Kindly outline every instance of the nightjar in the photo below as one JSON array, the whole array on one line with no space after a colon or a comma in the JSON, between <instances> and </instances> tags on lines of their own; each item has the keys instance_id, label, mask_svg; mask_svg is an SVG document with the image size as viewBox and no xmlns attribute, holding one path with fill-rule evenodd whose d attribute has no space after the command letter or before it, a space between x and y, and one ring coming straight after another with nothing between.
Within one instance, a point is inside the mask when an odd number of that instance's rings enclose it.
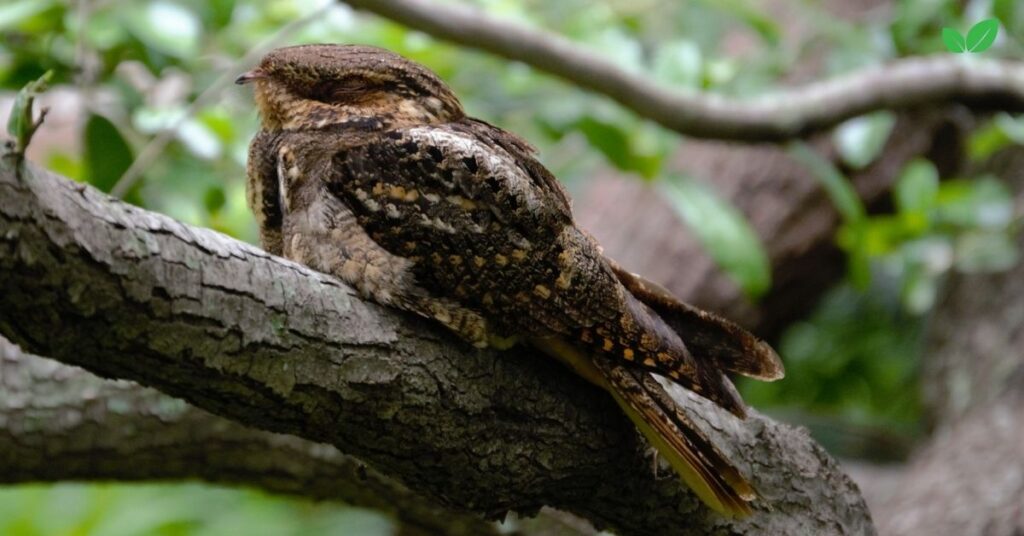
<instances>
[{"instance_id":1,"label":"nightjar","mask_svg":"<svg viewBox=\"0 0 1024 536\"><path fill-rule=\"evenodd\" d=\"M604 256L596 240L575 225L568 196L550 172L537 161L530 145L515 135L467 115L451 89L427 68L381 48L350 45L310 45L276 49L236 82L253 84L262 127L250 145L247 197L259 223L262 245L270 251L340 278L370 300L435 319L475 347L503 347L522 340L559 359L583 377L608 391L638 428L706 504L724 514L747 515L757 492L674 403L651 374L660 374L744 418L744 405L724 373L731 372L770 381L783 376L782 364L770 347L733 323L679 301L667 291L623 269Z\"/></svg>"}]
</instances>

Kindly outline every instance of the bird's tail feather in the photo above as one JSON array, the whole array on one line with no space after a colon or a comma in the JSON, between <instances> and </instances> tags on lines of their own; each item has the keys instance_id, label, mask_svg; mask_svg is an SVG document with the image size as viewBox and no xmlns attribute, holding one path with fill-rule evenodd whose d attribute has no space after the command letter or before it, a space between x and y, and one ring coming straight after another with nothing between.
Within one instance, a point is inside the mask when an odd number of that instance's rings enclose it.
<instances>
[{"instance_id":1,"label":"bird's tail feather","mask_svg":"<svg viewBox=\"0 0 1024 536\"><path fill-rule=\"evenodd\" d=\"M557 338L534 339L533 344L567 364L580 375L611 393L617 403L641 432L705 504L724 515L745 516L752 512L749 502L758 496L752 486L671 399L664 389L648 372L631 369L601 357L593 358Z\"/></svg>"},{"instance_id":2,"label":"bird's tail feather","mask_svg":"<svg viewBox=\"0 0 1024 536\"><path fill-rule=\"evenodd\" d=\"M719 369L765 381L773 381L784 377L784 370L781 360L770 346L733 322L685 303L661 286L626 270L610 259L606 259L620 281L632 295L658 315L671 328L677 333L697 359L713 361Z\"/></svg>"}]
</instances>

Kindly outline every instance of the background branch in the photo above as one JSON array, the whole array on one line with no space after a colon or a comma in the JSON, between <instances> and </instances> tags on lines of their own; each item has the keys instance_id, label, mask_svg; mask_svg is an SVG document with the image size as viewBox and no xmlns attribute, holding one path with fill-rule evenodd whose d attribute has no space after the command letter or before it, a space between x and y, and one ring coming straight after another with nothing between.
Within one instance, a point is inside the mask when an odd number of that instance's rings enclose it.
<instances>
[{"instance_id":1,"label":"background branch","mask_svg":"<svg viewBox=\"0 0 1024 536\"><path fill-rule=\"evenodd\" d=\"M420 0L340 0L355 8L369 11L444 40L519 61L609 97L642 116L685 135L726 140L775 141L801 136L839 124L843 120L871 111L961 102L987 109L1024 110L1024 63L988 60L963 61L963 57L950 54L897 60L830 79L749 99L738 99L710 94L676 91L651 82L650 77L628 72L595 53L559 35L500 20L467 6Z\"/></svg>"},{"instance_id":2,"label":"background branch","mask_svg":"<svg viewBox=\"0 0 1024 536\"><path fill-rule=\"evenodd\" d=\"M111 200L93 189L29 167L20 182L5 159L0 174L0 332L27 350L84 367L103 376L133 379L243 424L332 444L446 506L499 516L509 509L529 513L549 504L628 534L871 532L869 515L855 487L807 434L755 415L741 424L695 397L681 400L752 479L764 498L759 515L740 521L727 521L701 507L669 472L654 476L633 428L607 397L561 367L524 349L501 354L470 350L432 324L360 301L339 282L225 237Z\"/></svg>"}]
</instances>

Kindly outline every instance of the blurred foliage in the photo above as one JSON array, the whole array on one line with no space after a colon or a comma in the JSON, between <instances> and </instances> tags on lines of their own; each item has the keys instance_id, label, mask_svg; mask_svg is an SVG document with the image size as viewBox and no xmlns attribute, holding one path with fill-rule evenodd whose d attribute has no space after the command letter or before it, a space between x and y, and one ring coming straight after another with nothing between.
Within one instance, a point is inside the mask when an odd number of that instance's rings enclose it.
<instances>
[{"instance_id":1,"label":"blurred foliage","mask_svg":"<svg viewBox=\"0 0 1024 536\"><path fill-rule=\"evenodd\" d=\"M273 536L305 535L370 536L386 536L397 533L391 521L372 511L332 504L320 504L268 495L257 491L192 484L58 484L54 485L25 485L0 489L0 534L7 536L218 536L222 535Z\"/></svg>"},{"instance_id":2,"label":"blurred foliage","mask_svg":"<svg viewBox=\"0 0 1024 536\"><path fill-rule=\"evenodd\" d=\"M713 193L711 189L688 177L669 175L662 183L665 197L704 243L709 253L720 266L735 276L743 289L749 296L759 296L770 289L771 266L755 232L736 209Z\"/></svg>"},{"instance_id":3,"label":"blurred foliage","mask_svg":"<svg viewBox=\"0 0 1024 536\"><path fill-rule=\"evenodd\" d=\"M801 143L791 145L791 154L806 165L818 178L845 220L837 235L837 242L848 254L850 282L865 290L872 278L871 269L884 271L886 275L900 281L900 294L904 307L911 313L924 314L934 306L941 278L954 269L964 273L1007 270L1018 262L1019 254L1015 239L1018 225L1015 219L1013 194L995 177L949 178L941 181L935 166L927 160L917 159L908 163L897 179L892 192L894 213L868 216L850 183L835 166ZM969 143L968 157L986 156L1014 142L1020 121L1001 115L991 125L976 132Z\"/></svg>"},{"instance_id":4,"label":"blurred foliage","mask_svg":"<svg viewBox=\"0 0 1024 536\"><path fill-rule=\"evenodd\" d=\"M784 381L770 383L742 380L742 391L747 402L810 426L816 436L832 452L843 455L860 454L856 435L878 435L882 432L899 444L921 431L919 393L917 389L917 367L923 321L905 310L891 287L896 283L880 274L872 280L870 292L864 292L850 284L844 284L829 293L812 316L791 326L785 333L776 347L786 361L787 375ZM816 414L831 416L827 420L830 431L847 430L830 441L829 435L817 433L823 419L810 417Z\"/></svg>"},{"instance_id":5,"label":"blurred foliage","mask_svg":"<svg viewBox=\"0 0 1024 536\"><path fill-rule=\"evenodd\" d=\"M245 148L257 124L249 90L229 84L268 47L311 42L367 42L393 50L431 67L452 85L470 113L518 133L539 147L542 161L573 191L610 167L653 183L717 261L752 298L762 295L772 285L763 248L744 218L715 192L713 177L683 177L675 165L674 149L686 140L604 99L523 66L450 45L326 0L6 0L0 4L0 91L14 92L49 69L54 71L53 123L70 114L72 127L41 129L33 143L38 160L58 172L109 192L141 155L140 179L127 194L128 201L253 242L255 225L244 203ZM773 384L743 383L744 396L761 408L795 408L841 425L887 427L913 434L919 415L916 368L922 319L934 302L938 285L950 271L1000 270L1017 260L1009 193L995 180L983 177L939 178L926 160L908 164L893 195L894 214L869 216L841 172L806 146L793 143L789 152L815 172L845 218L837 240L850 257L850 280L827 297L813 316L789 329L778 345L789 369L786 381ZM846 21L816 2L743 0L675 2L668 0L470 0L492 15L559 32L625 68L677 89L746 96L912 54L944 53L942 27L966 30L979 20L997 16L1003 25L987 57L1024 56L1024 3L1014 0L900 0L857 21ZM186 486L62 486L0 490L0 534L98 534L311 533L373 534L389 530L378 520L357 511L275 501L259 493ZM845 167L861 170L878 156L892 129L892 115L882 112L853 119L836 129L833 139ZM1024 144L1024 121L1002 114L978 131L969 142L970 158L981 159L1010 144ZM164 139L168 147L153 152L155 140ZM0 97L0 115L11 106Z\"/></svg>"},{"instance_id":6,"label":"blurred foliage","mask_svg":"<svg viewBox=\"0 0 1024 536\"><path fill-rule=\"evenodd\" d=\"M778 345L787 365L787 380L772 384L744 381L741 388L750 403L792 414L808 413L833 416L829 431L820 431L813 418L807 422L817 437L835 452L886 457L894 452L861 452L858 435L904 445L894 450L905 454L907 442L922 431L917 370L921 332L928 312L935 306L943 280L951 273L998 272L1019 263L1013 193L994 177L949 177L941 180L932 162L920 159L909 162L900 174L892 191L892 213L869 215L848 180L836 167L802 143L791 144L789 153L814 173L843 217L836 242L848 254L848 283L829 293L812 317L789 328ZM855 119L836 130L836 145L846 164L857 169L871 163L881 146L874 137L887 137L892 124L886 113ZM1008 146L1024 142L1024 123L1006 114L997 116L968 139L967 157L977 162ZM863 137L858 147L843 149L855 137ZM851 434L833 433L844 422Z\"/></svg>"}]
</instances>

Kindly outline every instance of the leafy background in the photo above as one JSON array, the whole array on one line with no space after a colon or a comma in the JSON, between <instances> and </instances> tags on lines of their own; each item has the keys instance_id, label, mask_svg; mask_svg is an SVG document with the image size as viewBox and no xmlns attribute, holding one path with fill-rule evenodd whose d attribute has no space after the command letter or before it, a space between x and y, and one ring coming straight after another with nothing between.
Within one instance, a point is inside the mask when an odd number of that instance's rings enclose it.
<instances>
[{"instance_id":1,"label":"leafy background","mask_svg":"<svg viewBox=\"0 0 1024 536\"><path fill-rule=\"evenodd\" d=\"M109 192L119 187L130 202L252 242L256 233L243 194L246 147L257 123L249 91L229 84L266 47L309 42L361 42L389 48L431 67L454 86L470 113L523 135L540 147L543 161L574 192L582 192L591 176L611 168L655 184L723 268L754 298L772 285L763 248L743 217L716 194L709 177L684 176L671 167L673 152L686 140L612 103L524 66L453 46L331 2L291 0L97 0L75 3L59 0L15 0L0 4L0 114L7 113L14 91L52 68L56 85L43 99L54 111L31 148L30 157L59 173ZM940 182L933 164L922 160L907 165L893 193L893 213L869 217L840 171L797 142L788 149L817 175L845 219L836 241L849 255L848 278L825 298L812 316L790 327L776 344L788 365L787 381L771 384L741 384L749 402L781 418L807 425L832 451L844 456L899 457L923 429L916 379L922 329L944 277L953 271L1000 271L1017 262L1013 200L1005 187L992 177L954 177ZM492 15L559 32L623 66L674 87L748 97L800 79L794 67L814 59L823 74L835 74L905 55L942 52L944 26L966 33L974 22L996 16L1003 22L1000 35L986 56L1023 56L1024 6L1014 1L899 1L864 24L849 24L811 2L746 0L675 2L668 0L475 0L471 2ZM256 492L189 484L136 485L64 484L19 486L0 490L0 534L390 534L392 522L374 513L337 505L317 505ZM885 112L852 119L833 134L845 164L855 169L868 165L882 148L894 119ZM1000 114L971 137L968 156L978 160L1011 143L1024 143L1024 121ZM804 25L798 42L786 24Z\"/></svg>"}]
</instances>

